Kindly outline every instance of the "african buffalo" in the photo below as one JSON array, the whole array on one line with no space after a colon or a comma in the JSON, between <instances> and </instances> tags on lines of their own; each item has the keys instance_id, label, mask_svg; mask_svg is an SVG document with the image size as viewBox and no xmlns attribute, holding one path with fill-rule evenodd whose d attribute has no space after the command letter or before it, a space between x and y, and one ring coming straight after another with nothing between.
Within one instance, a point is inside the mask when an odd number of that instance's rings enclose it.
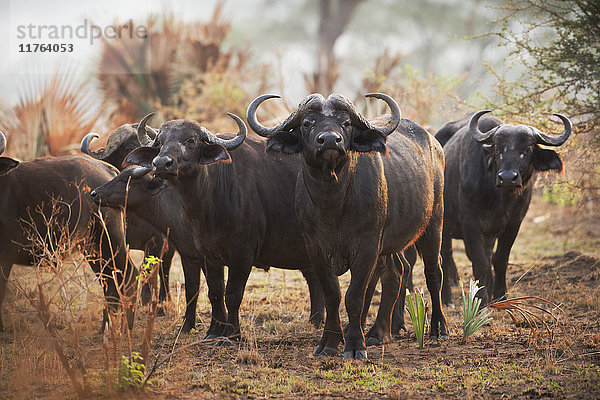
<instances>
[{"instance_id":1,"label":"african buffalo","mask_svg":"<svg viewBox=\"0 0 600 400\"><path fill-rule=\"evenodd\" d=\"M562 170L562 161L556 152L542 148L538 145L559 146L565 142L571 133L571 124L568 118L559 114L554 114L561 119L565 128L561 135L548 135L531 126L506 124L496 117L482 116L491 111L485 110L459 120L447 123L437 132L436 137L442 143L446 157L444 198L445 206L442 247L442 265L445 276L457 276L456 269L452 256L452 239L463 239L467 256L472 263L474 278L486 288L478 293L486 304L491 298L500 299L506 295L506 272L510 251L518 233L522 221L530 204L536 171ZM442 292L444 303L452 303L450 283L445 279ZM497 239L497 248L492 252ZM494 278L491 269L492 264L494 268Z\"/></svg>"},{"instance_id":2,"label":"african buffalo","mask_svg":"<svg viewBox=\"0 0 600 400\"><path fill-rule=\"evenodd\" d=\"M165 181L158 179L152 179L149 168L130 166L121 171L115 178L92 191L90 195L94 201L108 207L126 210L128 217L133 216L161 232L168 233L169 240L177 249L181 257L185 281L186 303L186 310L182 332L188 332L195 327L196 309L201 269L210 274L204 267L205 261L203 255L197 250L193 241L189 237L192 227L181 211L182 207L177 193L165 187ZM209 285L209 297L213 306L213 320L220 321L226 321L223 299L223 279L221 271L221 279ZM211 282L211 275L207 275L207 281Z\"/></svg>"},{"instance_id":3,"label":"african buffalo","mask_svg":"<svg viewBox=\"0 0 600 400\"><path fill-rule=\"evenodd\" d=\"M297 158L282 162L265 154L265 142L253 139L246 140L246 126L239 117L229 114L238 124L239 132L235 137L228 139L214 135L194 121L177 120L164 123L156 140L148 137L144 129L147 118L142 119L138 128L141 143L146 146L133 151L127 158L128 162L153 169L154 177L168 181L170 189L179 195L181 206L178 210L194 229L186 235L210 261L207 270L224 265L230 267L225 299L228 312L226 322L219 320L212 324L206 336L239 337L239 309L248 277L252 266L300 269L309 283L311 302L311 321L319 324L323 317L323 296L317 279L313 273L293 210L294 185L288 180L296 175L300 164Z\"/></svg>"},{"instance_id":4,"label":"african buffalo","mask_svg":"<svg viewBox=\"0 0 600 400\"><path fill-rule=\"evenodd\" d=\"M169 274L175 250L175 246L168 241L164 233L158 230L151 224L139 218L135 215L131 216L127 215L126 239L131 249L144 250L144 259L150 255L160 256L161 260L159 277L160 283L159 300L163 301L169 298ZM99 136L94 133L88 133L81 142L81 151L97 159L107 162L122 171L123 162L127 154L140 146L137 136L137 124L124 124L111 133L106 146L98 151L91 151L89 147L92 140ZM149 303L151 297L150 286L146 282L141 289L141 299L143 304ZM151 135L156 136L156 132L150 127L145 128ZM169 245L162 255L165 239Z\"/></svg>"},{"instance_id":5,"label":"african buffalo","mask_svg":"<svg viewBox=\"0 0 600 400\"><path fill-rule=\"evenodd\" d=\"M56 215L56 223L68 229L72 238L78 240L84 249L98 253L99 257L89 260L90 265L96 274L100 275L106 301L113 308L119 303L119 285L125 285L121 288L127 296L134 293L136 272L135 268L129 267L123 234L120 229L120 213L113 210L107 210L102 213L108 232L107 236L98 217L100 211L85 192L91 187L102 185L114 177L117 171L110 165L84 155L37 159L23 163L8 157L0 157L0 185L2 192L0 204L0 306L5 296L7 279L14 264L30 265L40 260L35 260L32 252L27 250L28 233L24 231L25 226L34 227L54 248L58 245L56 236L47 234L44 219L50 217L55 202L62 213ZM128 323L132 326L134 306L127 308ZM4 135L0 131L0 154L3 152L6 140ZM102 327L104 328L107 317L106 311ZM0 331L4 327L0 317ZM117 279L113 279L113 273Z\"/></svg>"},{"instance_id":6,"label":"african buffalo","mask_svg":"<svg viewBox=\"0 0 600 400\"><path fill-rule=\"evenodd\" d=\"M402 251L414 243L423 257L428 288L432 298L432 336L447 336L447 323L441 307L440 291L442 278L439 256L443 213L443 152L438 142L420 126L409 120L401 119L399 107L391 97L377 93L366 95L384 100L393 113L385 126L377 127L360 115L350 101L341 95L331 95L326 99L320 94L308 95L285 121L271 129L261 125L256 118L257 107L264 101L278 95L261 95L249 105L247 115L249 125L257 134L269 138L267 148L270 152L300 153L303 161L300 170L294 177L282 176L295 184L295 213L300 222L307 250L324 292L327 312L324 332L314 355L334 355L341 340L345 336L344 358L367 358L365 337L362 327L363 308L368 284L380 255L390 255ZM385 275L394 275L394 268L387 264L382 281L382 300L375 325L366 335L378 343L390 333L390 316L399 291L399 281ZM341 294L337 276L351 270L351 282L344 298L349 320L343 335L339 312ZM281 171L280 167L264 164L265 168Z\"/></svg>"}]
</instances>

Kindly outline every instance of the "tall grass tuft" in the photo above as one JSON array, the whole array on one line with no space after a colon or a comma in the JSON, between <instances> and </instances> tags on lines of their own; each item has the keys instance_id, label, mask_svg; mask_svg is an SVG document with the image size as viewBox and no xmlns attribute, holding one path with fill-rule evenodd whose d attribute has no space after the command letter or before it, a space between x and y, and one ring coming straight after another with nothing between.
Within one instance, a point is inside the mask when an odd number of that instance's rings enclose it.
<instances>
[{"instance_id":1,"label":"tall grass tuft","mask_svg":"<svg viewBox=\"0 0 600 400\"><path fill-rule=\"evenodd\" d=\"M415 289L415 299L407 289L406 298L406 303L411 318L418 344L418 345L421 350L424 346L424 341L427 309L422 289Z\"/></svg>"},{"instance_id":2,"label":"tall grass tuft","mask_svg":"<svg viewBox=\"0 0 600 400\"><path fill-rule=\"evenodd\" d=\"M471 279L470 282L468 295L465 295L464 287L462 288L463 310L463 340L465 340L469 337L485 324L492 320L490 309L486 307L480 310L481 299L475 296L483 287L478 287L478 282Z\"/></svg>"}]
</instances>

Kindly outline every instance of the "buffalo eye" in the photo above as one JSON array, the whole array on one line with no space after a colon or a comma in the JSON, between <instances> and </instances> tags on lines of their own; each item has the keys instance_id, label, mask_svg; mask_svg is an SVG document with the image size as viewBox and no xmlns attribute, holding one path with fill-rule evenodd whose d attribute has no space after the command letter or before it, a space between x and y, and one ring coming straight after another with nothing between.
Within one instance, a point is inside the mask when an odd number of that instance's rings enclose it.
<instances>
[{"instance_id":1,"label":"buffalo eye","mask_svg":"<svg viewBox=\"0 0 600 400\"><path fill-rule=\"evenodd\" d=\"M307 120L307 122L306 120L303 124L303 127L308 128L312 125L312 122Z\"/></svg>"},{"instance_id":2,"label":"buffalo eye","mask_svg":"<svg viewBox=\"0 0 600 400\"><path fill-rule=\"evenodd\" d=\"M347 128L351 126L351 124L350 120L346 120L342 125Z\"/></svg>"},{"instance_id":3,"label":"buffalo eye","mask_svg":"<svg viewBox=\"0 0 600 400\"><path fill-rule=\"evenodd\" d=\"M195 139L193 138L189 138L184 141L185 146L186 145L189 146L193 146L195 143Z\"/></svg>"}]
</instances>

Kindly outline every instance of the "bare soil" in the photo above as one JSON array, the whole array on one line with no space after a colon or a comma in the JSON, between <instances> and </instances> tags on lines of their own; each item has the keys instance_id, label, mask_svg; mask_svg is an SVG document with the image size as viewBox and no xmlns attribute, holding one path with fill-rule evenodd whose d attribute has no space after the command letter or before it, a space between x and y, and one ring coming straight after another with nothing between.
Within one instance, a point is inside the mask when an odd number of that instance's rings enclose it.
<instances>
[{"instance_id":1,"label":"bare soil","mask_svg":"<svg viewBox=\"0 0 600 400\"><path fill-rule=\"evenodd\" d=\"M451 329L450 339L443 341L426 341L424 350L418 348L407 314L408 331L380 347L368 348L368 361L344 361L341 357L313 357L311 353L322 333L308 325L309 301L306 285L298 272L271 269L268 273L257 269L252 273L241 309L244 340L232 346L218 346L200 342L208 326L210 311L204 282L199 303L197 330L184 336L178 334L184 307L181 270L178 263L171 273L172 301L165 306L166 316L157 317L148 369L158 358L160 362L144 390L132 389L122 391L102 383L105 359L104 338L99 332L101 317L101 300L90 301L76 326L80 330L79 343L87 361L89 397L170 399L213 398L390 398L394 399L435 398L506 398L527 399L550 398L600 398L600 219L587 211L572 207L545 204L537 197L531 206L512 253L508 273L509 297L532 295L542 297L558 305L560 309L543 306L558 317L558 323L538 312L548 324L550 332L541 324L535 325L535 332L521 320L516 326L506 312L494 311L492 322L466 341L462 341L462 302L459 288L454 289L455 308L445 310ZM14 286L2 309L7 330L0 334L0 398L75 398L75 394L41 324L24 296ZM455 243L455 257L463 283L467 286L472 270L459 241ZM147 308L142 308L131 336L132 350L139 351L146 324ZM31 276L30 268L14 268L11 278L25 285ZM415 267L414 286L425 288L422 265L419 261ZM62 326L68 356L74 365L76 352L69 340L68 329ZM119 354L128 354L128 341L119 340ZM376 298L368 319L373 321L378 305ZM347 286L348 276L343 276L342 287Z\"/></svg>"}]
</instances>

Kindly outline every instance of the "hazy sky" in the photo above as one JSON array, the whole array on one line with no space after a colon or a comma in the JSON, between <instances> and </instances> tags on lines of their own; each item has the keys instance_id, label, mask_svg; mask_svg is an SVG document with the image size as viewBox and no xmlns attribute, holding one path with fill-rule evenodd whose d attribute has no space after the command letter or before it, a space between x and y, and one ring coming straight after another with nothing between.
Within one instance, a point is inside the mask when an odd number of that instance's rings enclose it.
<instances>
[{"instance_id":1,"label":"hazy sky","mask_svg":"<svg viewBox=\"0 0 600 400\"><path fill-rule=\"evenodd\" d=\"M2 6L0 16L0 67L0 105L13 104L25 82L37 81L59 69L82 79L94 76L96 61L101 49L101 40L95 39L90 43L92 32L90 27L92 23L112 33L110 27L116 19L121 22L131 20L142 24L149 14L157 14L167 10L187 22L209 20L218 0L0 0ZM242 46L252 40L259 42L251 44L257 58L272 65L276 74L281 74L288 99L295 103L305 95L304 75L313 72L315 67L317 15L297 16L307 0L226 0L224 14L226 19L232 21L232 34L228 42ZM373 68L375 57L380 56L385 48L408 55L425 41L435 40L422 29L423 20L430 17L429 13L415 17L393 18L394 26L382 26L364 31L365 11L372 19L381 18L382 11L375 1L365 1L358 10L356 21L363 31L342 35L336 45L336 55L346 57L340 64L342 76L338 83L339 91L353 93L360 85L360 78L367 68ZM448 31L447 37L457 36L440 57L425 66L443 74L459 74L470 65L482 65L481 55L471 51L458 34ZM19 52L21 45L44 43L72 45L74 51L62 53ZM53 29L61 36L72 31L74 37L48 39ZM460 0L439 0L447 8L454 3L462 4ZM372 41L358 39L362 32L369 34ZM46 39L37 39L40 32ZM471 7L480 2L468 2Z\"/></svg>"},{"instance_id":2,"label":"hazy sky","mask_svg":"<svg viewBox=\"0 0 600 400\"><path fill-rule=\"evenodd\" d=\"M58 69L84 75L92 73L94 57L100 55L101 41L92 37L97 31L91 32L91 24L96 25L104 30L108 27L108 34L114 34L110 27L115 20L124 21L131 19L140 23L151 13L159 13L165 10L173 11L176 16L186 21L207 20L211 15L217 0L172 0L168 1L154 0L103 0L99 1L63 0L0 0L1 7L0 20L0 86L3 101L14 101L18 86L25 80L32 79L30 75L49 74ZM27 44L33 45L35 43L46 43L72 45L72 52L57 53L49 52L20 52L20 50L33 50L32 46L27 49ZM230 2L226 9L226 15L234 17L240 11L241 2Z\"/></svg>"}]
</instances>

